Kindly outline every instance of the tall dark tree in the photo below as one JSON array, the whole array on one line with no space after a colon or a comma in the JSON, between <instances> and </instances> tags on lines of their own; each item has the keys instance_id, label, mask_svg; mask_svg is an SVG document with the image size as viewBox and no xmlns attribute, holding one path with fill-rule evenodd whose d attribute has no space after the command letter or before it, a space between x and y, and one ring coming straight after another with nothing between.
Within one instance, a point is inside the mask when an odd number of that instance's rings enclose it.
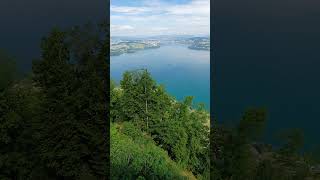
<instances>
[{"instance_id":1,"label":"tall dark tree","mask_svg":"<svg viewBox=\"0 0 320 180\"><path fill-rule=\"evenodd\" d=\"M156 84L156 82L152 79L150 74L146 69L130 72L125 72L122 81L120 82L123 92L123 96L121 102L123 120L127 120L134 121L138 125L148 132L152 132L156 125L163 120L164 116L163 115L169 110L165 108L170 107L171 99L166 93L162 87Z\"/></svg>"},{"instance_id":2,"label":"tall dark tree","mask_svg":"<svg viewBox=\"0 0 320 180\"><path fill-rule=\"evenodd\" d=\"M108 107L109 85L107 56L109 48L109 41L104 26L97 28L91 25L82 28L76 27L70 31L66 32L54 29L48 37L44 38L41 45L42 51L42 58L38 61L34 62L33 68L35 85L43 92L44 96L40 118L40 145L41 159L45 164L47 169L58 178L63 178L77 179L81 178L102 179L106 179L108 171L107 162L108 149L107 145Z\"/></svg>"}]
</instances>

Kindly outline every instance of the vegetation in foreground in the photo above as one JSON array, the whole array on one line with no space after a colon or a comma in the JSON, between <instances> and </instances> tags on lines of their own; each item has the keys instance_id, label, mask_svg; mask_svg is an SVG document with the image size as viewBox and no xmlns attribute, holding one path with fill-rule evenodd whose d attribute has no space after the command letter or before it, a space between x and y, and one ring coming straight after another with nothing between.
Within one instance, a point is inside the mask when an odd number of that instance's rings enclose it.
<instances>
[{"instance_id":1,"label":"vegetation in foreground","mask_svg":"<svg viewBox=\"0 0 320 180\"><path fill-rule=\"evenodd\" d=\"M211 179L216 180L320 180L319 151L309 153L302 150L303 146L303 133L298 129L292 129L280 133L279 137L281 146L276 148L269 144L262 143L261 136L266 123L266 111L262 109L251 109L246 111L238 125L234 127L223 127L215 123L211 130L211 136L210 140L211 146Z\"/></svg>"},{"instance_id":2,"label":"vegetation in foreground","mask_svg":"<svg viewBox=\"0 0 320 180\"><path fill-rule=\"evenodd\" d=\"M109 85L108 68L106 59L109 48L109 39L106 33L106 26L87 26L82 28L76 27L69 31L63 31L55 29L41 42L42 55L40 59L34 62L32 72L29 77L19 80L13 59L3 53L0 56L0 180L7 180L38 180L49 180L62 179L73 180L82 179L95 180L108 179L108 158L109 150L107 142L108 132L107 114Z\"/></svg>"},{"instance_id":3,"label":"vegetation in foreground","mask_svg":"<svg viewBox=\"0 0 320 180\"><path fill-rule=\"evenodd\" d=\"M125 72L119 86L114 83L111 84L111 110L110 114L111 118L111 175L112 179L209 179L209 126L206 124L209 119L209 114L205 111L203 106L199 105L198 108L193 108L192 97L188 97L182 102L177 101L165 91L164 87L157 84L146 70Z\"/></svg>"}]
</instances>

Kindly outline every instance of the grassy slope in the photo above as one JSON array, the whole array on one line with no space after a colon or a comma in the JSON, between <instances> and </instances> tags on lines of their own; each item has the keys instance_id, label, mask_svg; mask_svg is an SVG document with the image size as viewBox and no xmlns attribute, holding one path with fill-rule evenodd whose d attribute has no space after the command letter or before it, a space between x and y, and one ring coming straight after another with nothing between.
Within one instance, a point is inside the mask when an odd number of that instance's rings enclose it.
<instances>
[{"instance_id":1,"label":"grassy slope","mask_svg":"<svg viewBox=\"0 0 320 180\"><path fill-rule=\"evenodd\" d=\"M142 176L147 177L152 174L156 176L160 179L188 179L192 180L196 179L191 172L186 171L181 168L172 160L171 160L166 151L161 148L156 146L152 138L138 130L128 123L124 124L112 123L111 126L111 159L112 165L111 172L115 174L123 174L126 172L132 172L129 174L133 174L133 179ZM118 177L113 177L113 179L120 178ZM147 172L143 170L148 169Z\"/></svg>"}]
</instances>

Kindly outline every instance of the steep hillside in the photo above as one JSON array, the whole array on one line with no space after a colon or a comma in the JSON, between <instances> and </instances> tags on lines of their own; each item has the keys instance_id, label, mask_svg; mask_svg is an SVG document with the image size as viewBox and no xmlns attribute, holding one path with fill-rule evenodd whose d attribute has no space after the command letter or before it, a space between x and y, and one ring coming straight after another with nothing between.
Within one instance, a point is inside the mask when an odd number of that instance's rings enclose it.
<instances>
[{"instance_id":1,"label":"steep hillside","mask_svg":"<svg viewBox=\"0 0 320 180\"><path fill-rule=\"evenodd\" d=\"M111 102L110 106L111 126L111 172L113 179L122 179L125 177L129 179L145 178L146 179L209 179L209 130L208 123L209 115L202 105L194 106L192 97L186 97L182 102L178 101L167 93L163 86L158 85L152 78L148 71L142 71L125 72L119 86L111 83Z\"/></svg>"},{"instance_id":2,"label":"steep hillside","mask_svg":"<svg viewBox=\"0 0 320 180\"><path fill-rule=\"evenodd\" d=\"M145 134L130 123L116 124L118 123L111 123L111 165L112 179L172 179L195 179L191 172L186 172L181 168L173 161L170 158L167 153L162 149L156 145L152 138Z\"/></svg>"}]
</instances>

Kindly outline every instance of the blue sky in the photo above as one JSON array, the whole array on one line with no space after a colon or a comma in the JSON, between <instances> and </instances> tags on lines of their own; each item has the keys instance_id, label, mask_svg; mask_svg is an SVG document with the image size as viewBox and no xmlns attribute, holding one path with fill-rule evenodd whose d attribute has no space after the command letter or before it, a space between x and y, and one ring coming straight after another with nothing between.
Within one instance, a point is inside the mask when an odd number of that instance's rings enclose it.
<instances>
[{"instance_id":1,"label":"blue sky","mask_svg":"<svg viewBox=\"0 0 320 180\"><path fill-rule=\"evenodd\" d=\"M111 36L141 36L164 35L209 35L210 31L210 0L111 0Z\"/></svg>"}]
</instances>

